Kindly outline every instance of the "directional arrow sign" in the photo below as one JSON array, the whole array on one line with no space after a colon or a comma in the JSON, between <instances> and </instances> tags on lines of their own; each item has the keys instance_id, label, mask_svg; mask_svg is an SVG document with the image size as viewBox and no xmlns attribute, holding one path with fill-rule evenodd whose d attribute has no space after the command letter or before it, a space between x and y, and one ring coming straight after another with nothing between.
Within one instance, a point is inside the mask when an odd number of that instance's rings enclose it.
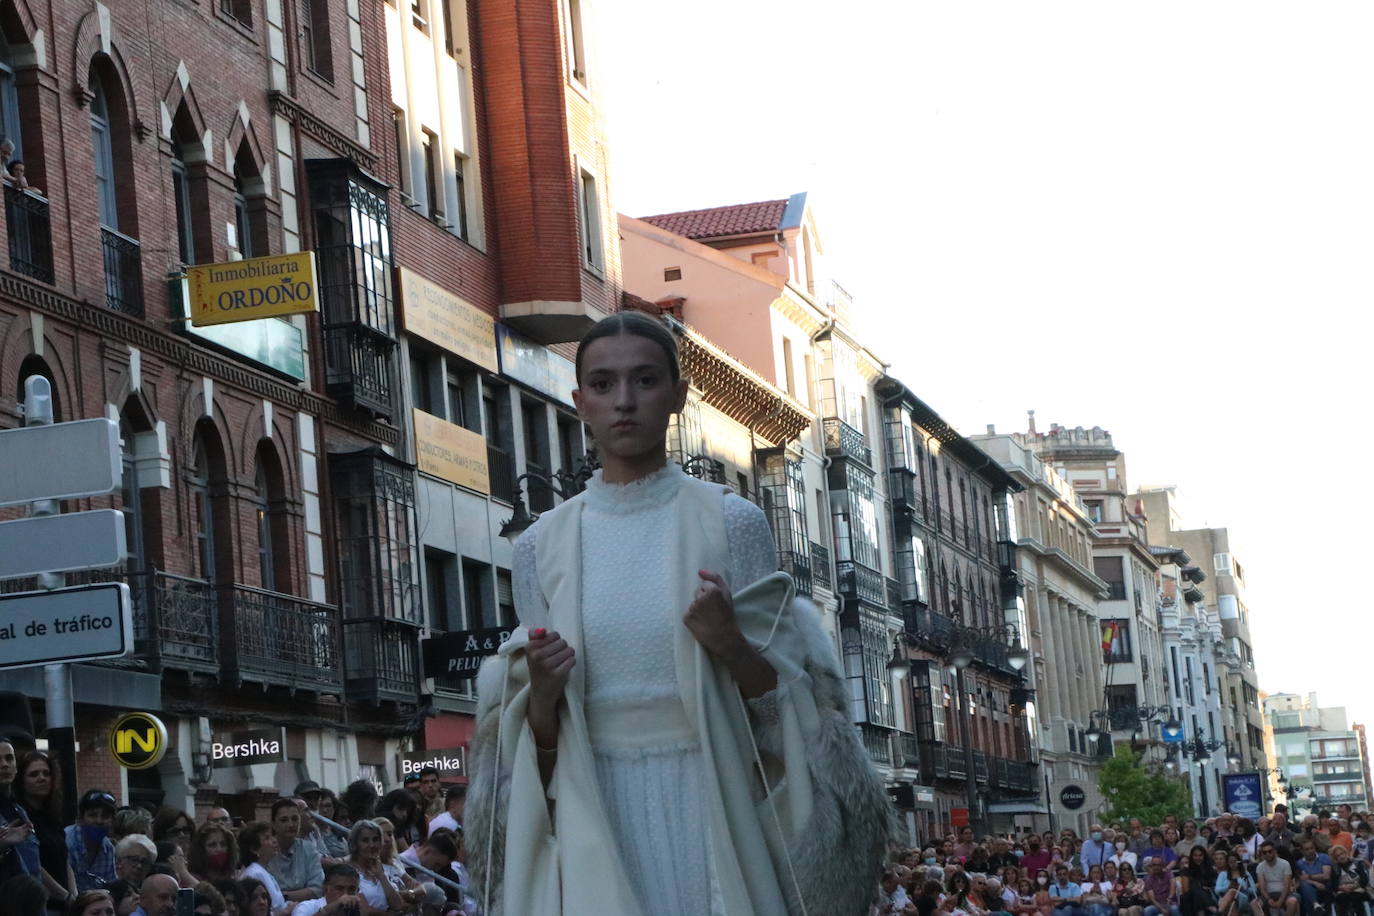
<instances>
[{"instance_id":1,"label":"directional arrow sign","mask_svg":"<svg viewBox=\"0 0 1374 916\"><path fill-rule=\"evenodd\" d=\"M0 669L36 666L59 662L83 661L124 656L133 649L132 615L128 586L122 583L106 583L42 592L30 592L0 597Z\"/></svg>"},{"instance_id":2,"label":"directional arrow sign","mask_svg":"<svg viewBox=\"0 0 1374 916\"><path fill-rule=\"evenodd\" d=\"M113 567L125 558L125 530L123 513L112 508L69 514L21 519L0 523L0 579L24 577L44 573Z\"/></svg>"},{"instance_id":3,"label":"directional arrow sign","mask_svg":"<svg viewBox=\"0 0 1374 916\"><path fill-rule=\"evenodd\" d=\"M58 500L110 494L120 482L122 461L119 445L118 426L113 420L98 418L48 425L24 427L0 432L0 465L4 470L0 477L0 506L50 499Z\"/></svg>"}]
</instances>

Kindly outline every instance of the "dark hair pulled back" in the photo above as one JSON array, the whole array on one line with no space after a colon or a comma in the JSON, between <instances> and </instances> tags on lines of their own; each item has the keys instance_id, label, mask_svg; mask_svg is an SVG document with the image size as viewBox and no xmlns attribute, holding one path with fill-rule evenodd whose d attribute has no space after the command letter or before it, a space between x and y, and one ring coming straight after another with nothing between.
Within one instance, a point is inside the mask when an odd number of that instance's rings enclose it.
<instances>
[{"instance_id":1,"label":"dark hair pulled back","mask_svg":"<svg viewBox=\"0 0 1374 916\"><path fill-rule=\"evenodd\" d=\"M581 383L584 353L590 344L602 338L624 335L640 336L657 344L664 351L673 383L679 382L681 375L679 353L675 337L663 322L641 312L628 310L611 314L597 322L581 339L576 352L575 367L576 379Z\"/></svg>"}]
</instances>

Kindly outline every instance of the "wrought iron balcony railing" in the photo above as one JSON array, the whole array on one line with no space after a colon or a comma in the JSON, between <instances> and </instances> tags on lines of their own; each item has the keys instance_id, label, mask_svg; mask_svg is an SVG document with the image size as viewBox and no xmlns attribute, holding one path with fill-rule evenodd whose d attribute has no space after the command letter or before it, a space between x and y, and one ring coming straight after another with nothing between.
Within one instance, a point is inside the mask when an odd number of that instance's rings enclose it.
<instances>
[{"instance_id":1,"label":"wrought iron balcony railing","mask_svg":"<svg viewBox=\"0 0 1374 916\"><path fill-rule=\"evenodd\" d=\"M245 680L325 693L339 693L342 689L337 608L293 596L237 584L218 587L222 630L232 634L232 654L226 652L225 673L232 680Z\"/></svg>"},{"instance_id":2,"label":"wrought iron balcony railing","mask_svg":"<svg viewBox=\"0 0 1374 916\"><path fill-rule=\"evenodd\" d=\"M420 673L418 631L410 626L389 621L370 619L345 621L343 628L345 655L345 690L348 699L376 704L384 701L416 703L418 699Z\"/></svg>"},{"instance_id":3,"label":"wrought iron balcony railing","mask_svg":"<svg viewBox=\"0 0 1374 916\"><path fill-rule=\"evenodd\" d=\"M48 200L35 192L6 185L4 191L10 262L10 269L45 283L52 283L54 279L49 206Z\"/></svg>"},{"instance_id":4,"label":"wrought iron balcony railing","mask_svg":"<svg viewBox=\"0 0 1374 916\"><path fill-rule=\"evenodd\" d=\"M112 310L141 318L144 311L141 265L141 253L139 241L103 225L101 230L107 306Z\"/></svg>"},{"instance_id":5,"label":"wrought iron balcony railing","mask_svg":"<svg viewBox=\"0 0 1374 916\"><path fill-rule=\"evenodd\" d=\"M808 596L813 595L813 572L809 555L784 550L779 552L779 566L780 570L792 576L798 594Z\"/></svg>"},{"instance_id":6,"label":"wrought iron balcony railing","mask_svg":"<svg viewBox=\"0 0 1374 916\"><path fill-rule=\"evenodd\" d=\"M330 394L379 415L390 416L395 406L395 393L392 376L392 365L396 341L362 323L327 327L323 330L326 354L326 387Z\"/></svg>"},{"instance_id":7,"label":"wrought iron balcony railing","mask_svg":"<svg viewBox=\"0 0 1374 916\"><path fill-rule=\"evenodd\" d=\"M835 454L854 459L867 467L872 467L872 455L864 434L837 417L829 417L822 420L827 454Z\"/></svg>"},{"instance_id":8,"label":"wrought iron balcony railing","mask_svg":"<svg viewBox=\"0 0 1374 916\"><path fill-rule=\"evenodd\" d=\"M853 561L838 561L836 565L837 591L846 597L864 600L877 607L885 608L887 596L884 578L881 573Z\"/></svg>"},{"instance_id":9,"label":"wrought iron balcony railing","mask_svg":"<svg viewBox=\"0 0 1374 916\"><path fill-rule=\"evenodd\" d=\"M826 547L815 542L810 542L811 568L814 587L829 590L833 589L833 581L831 565L830 552Z\"/></svg>"}]
</instances>

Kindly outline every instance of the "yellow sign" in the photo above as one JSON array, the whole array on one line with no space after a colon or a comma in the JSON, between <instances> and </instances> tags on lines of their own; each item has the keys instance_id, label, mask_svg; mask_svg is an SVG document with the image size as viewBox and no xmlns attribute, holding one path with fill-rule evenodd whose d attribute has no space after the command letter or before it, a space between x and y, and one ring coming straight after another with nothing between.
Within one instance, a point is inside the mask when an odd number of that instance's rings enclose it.
<instances>
[{"instance_id":1,"label":"yellow sign","mask_svg":"<svg viewBox=\"0 0 1374 916\"><path fill-rule=\"evenodd\" d=\"M398 285L401 291L404 326L407 331L494 373L499 371L496 344L494 319L477 307L404 267L398 267Z\"/></svg>"},{"instance_id":2,"label":"yellow sign","mask_svg":"<svg viewBox=\"0 0 1374 916\"><path fill-rule=\"evenodd\" d=\"M168 748L169 742L167 729L160 719L148 713L130 712L120 717L111 728L109 740L110 749L117 762L128 769L139 770L153 767L162 760Z\"/></svg>"},{"instance_id":3,"label":"yellow sign","mask_svg":"<svg viewBox=\"0 0 1374 916\"><path fill-rule=\"evenodd\" d=\"M188 267L187 272L191 324L196 327L317 311L317 290L314 253L308 251L214 264Z\"/></svg>"},{"instance_id":4,"label":"yellow sign","mask_svg":"<svg viewBox=\"0 0 1374 916\"><path fill-rule=\"evenodd\" d=\"M484 493L490 493L486 439L481 435L414 408L412 412L418 470L464 487Z\"/></svg>"}]
</instances>

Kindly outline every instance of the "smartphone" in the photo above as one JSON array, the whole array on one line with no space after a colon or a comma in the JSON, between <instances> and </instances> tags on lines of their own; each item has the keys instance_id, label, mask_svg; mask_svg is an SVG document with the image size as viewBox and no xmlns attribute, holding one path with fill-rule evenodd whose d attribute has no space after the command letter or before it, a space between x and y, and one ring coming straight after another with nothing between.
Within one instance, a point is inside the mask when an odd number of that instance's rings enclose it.
<instances>
[{"instance_id":1,"label":"smartphone","mask_svg":"<svg viewBox=\"0 0 1374 916\"><path fill-rule=\"evenodd\" d=\"M195 908L195 891L191 888L178 888L176 904L176 916L194 916Z\"/></svg>"}]
</instances>

